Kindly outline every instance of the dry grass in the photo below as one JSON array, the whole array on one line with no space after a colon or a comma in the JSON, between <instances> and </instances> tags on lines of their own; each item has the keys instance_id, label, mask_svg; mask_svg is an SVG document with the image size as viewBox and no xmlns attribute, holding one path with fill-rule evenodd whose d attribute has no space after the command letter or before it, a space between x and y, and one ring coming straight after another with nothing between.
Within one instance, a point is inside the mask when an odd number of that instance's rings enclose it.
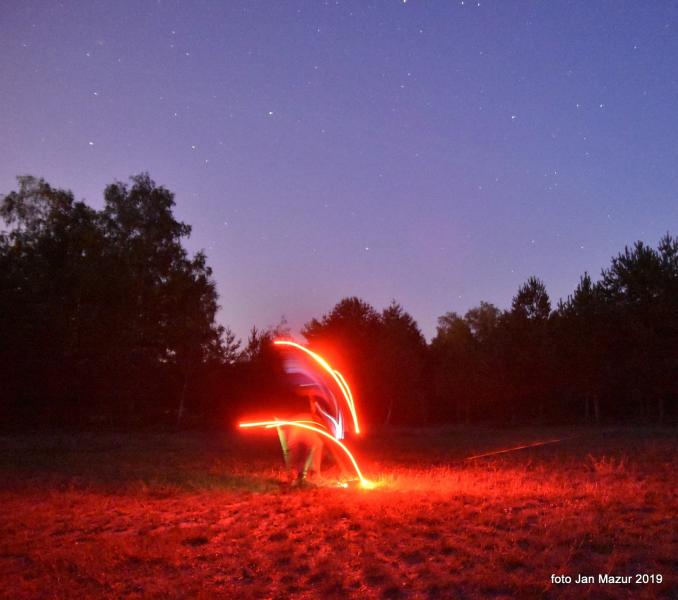
<instances>
[{"instance_id":1,"label":"dry grass","mask_svg":"<svg viewBox=\"0 0 678 600\"><path fill-rule=\"evenodd\" d=\"M317 489L288 491L280 487L279 450L273 435L249 434L230 438L200 434L3 437L0 442L0 596L11 598L117 597L136 598L226 597L231 598L347 597L366 598L581 598L676 598L678 561L675 430L578 432L579 437L564 442L471 461L462 460L475 453L573 433L562 431L438 430L369 436L358 450L364 469L379 485L376 489ZM575 575L662 573L663 584L593 585L552 585L551 573Z\"/></svg>"}]
</instances>

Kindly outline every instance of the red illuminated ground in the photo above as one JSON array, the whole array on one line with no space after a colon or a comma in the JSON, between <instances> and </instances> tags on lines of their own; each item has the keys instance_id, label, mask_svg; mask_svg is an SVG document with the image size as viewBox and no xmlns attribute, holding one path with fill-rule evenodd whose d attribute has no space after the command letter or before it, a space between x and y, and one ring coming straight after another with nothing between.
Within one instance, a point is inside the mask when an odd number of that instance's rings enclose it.
<instances>
[{"instance_id":1,"label":"red illuminated ground","mask_svg":"<svg viewBox=\"0 0 678 600\"><path fill-rule=\"evenodd\" d=\"M469 462L461 459L479 452L572 433L567 431L447 431L369 435L357 449L364 472L379 484L374 490L348 489L283 490L277 482L282 476L274 434L238 435L233 438L206 434L0 437L0 596L11 598L115 597L142 598L312 598L316 597L397 598L579 598L675 598L678 548L674 518L678 513L675 468L678 446L674 430L578 432L582 436L565 442ZM551 574L663 574L663 584L552 585Z\"/></svg>"}]
</instances>

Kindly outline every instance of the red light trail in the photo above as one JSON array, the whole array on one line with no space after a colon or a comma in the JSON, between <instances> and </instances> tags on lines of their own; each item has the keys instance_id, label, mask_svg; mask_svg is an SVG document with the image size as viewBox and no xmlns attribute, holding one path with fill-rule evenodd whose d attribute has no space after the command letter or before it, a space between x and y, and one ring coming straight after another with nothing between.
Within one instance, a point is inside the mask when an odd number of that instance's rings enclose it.
<instances>
[{"instance_id":1,"label":"red light trail","mask_svg":"<svg viewBox=\"0 0 678 600\"><path fill-rule=\"evenodd\" d=\"M266 429L277 428L285 426L305 429L316 433L330 440L343 451L350 461L363 488L371 488L375 485L364 477L353 454L339 439L325 430L323 425L315 421L303 420L287 420L275 418L273 420L239 423L239 428L250 428L261 427ZM273 345L293 348L302 352L309 356L332 378L343 395L346 405L350 411L354 427L354 431L357 435L360 431L355 403L351 390L346 380L341 373L332 367L323 357L300 344L287 340L275 340ZM331 416L323 412L327 418L334 422Z\"/></svg>"},{"instance_id":2,"label":"red light trail","mask_svg":"<svg viewBox=\"0 0 678 600\"><path fill-rule=\"evenodd\" d=\"M256 422L244 422L239 424L239 428L246 428L261 427L269 429L284 426L289 426L303 428L317 433L329 439L340 447L349 458L363 487L369 487L370 483L369 480L365 479L353 455L343 443L336 439L330 434L318 427L309 424L309 421L289 421L276 419L275 420Z\"/></svg>"},{"instance_id":3,"label":"red light trail","mask_svg":"<svg viewBox=\"0 0 678 600\"><path fill-rule=\"evenodd\" d=\"M360 432L357 414L353 397L350 388L342 374L338 371L332 368L331 366L322 356L295 342L287 340L275 340L273 345L293 347L307 354L325 370L333 379L341 391L351 414L354 426L354 432L359 435Z\"/></svg>"},{"instance_id":4,"label":"red light trail","mask_svg":"<svg viewBox=\"0 0 678 600\"><path fill-rule=\"evenodd\" d=\"M529 444L514 447L485 453L465 458L464 460L472 460L485 457L496 455L529 448L547 445L556 443L579 437L578 435L577 435L567 437L536 442Z\"/></svg>"}]
</instances>

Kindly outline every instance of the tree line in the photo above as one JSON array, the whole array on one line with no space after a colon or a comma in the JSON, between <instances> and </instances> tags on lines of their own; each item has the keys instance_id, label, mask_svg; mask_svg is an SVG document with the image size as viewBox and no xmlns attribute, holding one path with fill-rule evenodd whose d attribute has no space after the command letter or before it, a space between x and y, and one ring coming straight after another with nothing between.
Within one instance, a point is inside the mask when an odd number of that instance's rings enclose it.
<instances>
[{"instance_id":1,"label":"tree line","mask_svg":"<svg viewBox=\"0 0 678 600\"><path fill-rule=\"evenodd\" d=\"M211 270L202 251L190 257L182 243L192 230L173 216L174 195L144 174L105 187L103 209L96 210L43 180L28 176L18 178L18 189L0 198L0 216L6 225L0 233L0 414L3 428L48 427L223 426L249 411L280 409L293 400L271 339L290 334L285 323L268 330L253 328L244 343L216 321L218 298ZM428 344L412 316L396 301L380 311L358 297L342 298L328 314L310 320L301 331L311 347L323 353L352 382L362 419L370 426L457 423L525 424L530 423L675 423L678 394L678 240L667 233L655 249L639 241L613 258L597 280L585 273L573 293L553 307L542 280L532 276L517 290L510 307L504 310L484 301L462 315L450 311L439 318L435 336Z\"/></svg>"}]
</instances>

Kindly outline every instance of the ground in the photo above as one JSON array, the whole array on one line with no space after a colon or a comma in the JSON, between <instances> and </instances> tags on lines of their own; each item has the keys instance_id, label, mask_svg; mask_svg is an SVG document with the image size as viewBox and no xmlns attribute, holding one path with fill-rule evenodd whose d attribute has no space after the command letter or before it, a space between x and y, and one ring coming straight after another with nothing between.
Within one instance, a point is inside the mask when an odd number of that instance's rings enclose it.
<instances>
[{"instance_id":1,"label":"ground","mask_svg":"<svg viewBox=\"0 0 678 600\"><path fill-rule=\"evenodd\" d=\"M376 483L375 489L287 489L278 484L284 475L275 432L150 434L79 434L2 436L0 442L0 596L10 598L189 598L485 598L678 598L677 488L675 471L678 443L675 429L635 430L536 430L440 429L369 434L354 446L366 476ZM631 576L631 583L553 584L552 575L600 575ZM474 454L552 438L569 438L561 442L467 461ZM635 583L635 575L662 576L662 583Z\"/></svg>"}]
</instances>

